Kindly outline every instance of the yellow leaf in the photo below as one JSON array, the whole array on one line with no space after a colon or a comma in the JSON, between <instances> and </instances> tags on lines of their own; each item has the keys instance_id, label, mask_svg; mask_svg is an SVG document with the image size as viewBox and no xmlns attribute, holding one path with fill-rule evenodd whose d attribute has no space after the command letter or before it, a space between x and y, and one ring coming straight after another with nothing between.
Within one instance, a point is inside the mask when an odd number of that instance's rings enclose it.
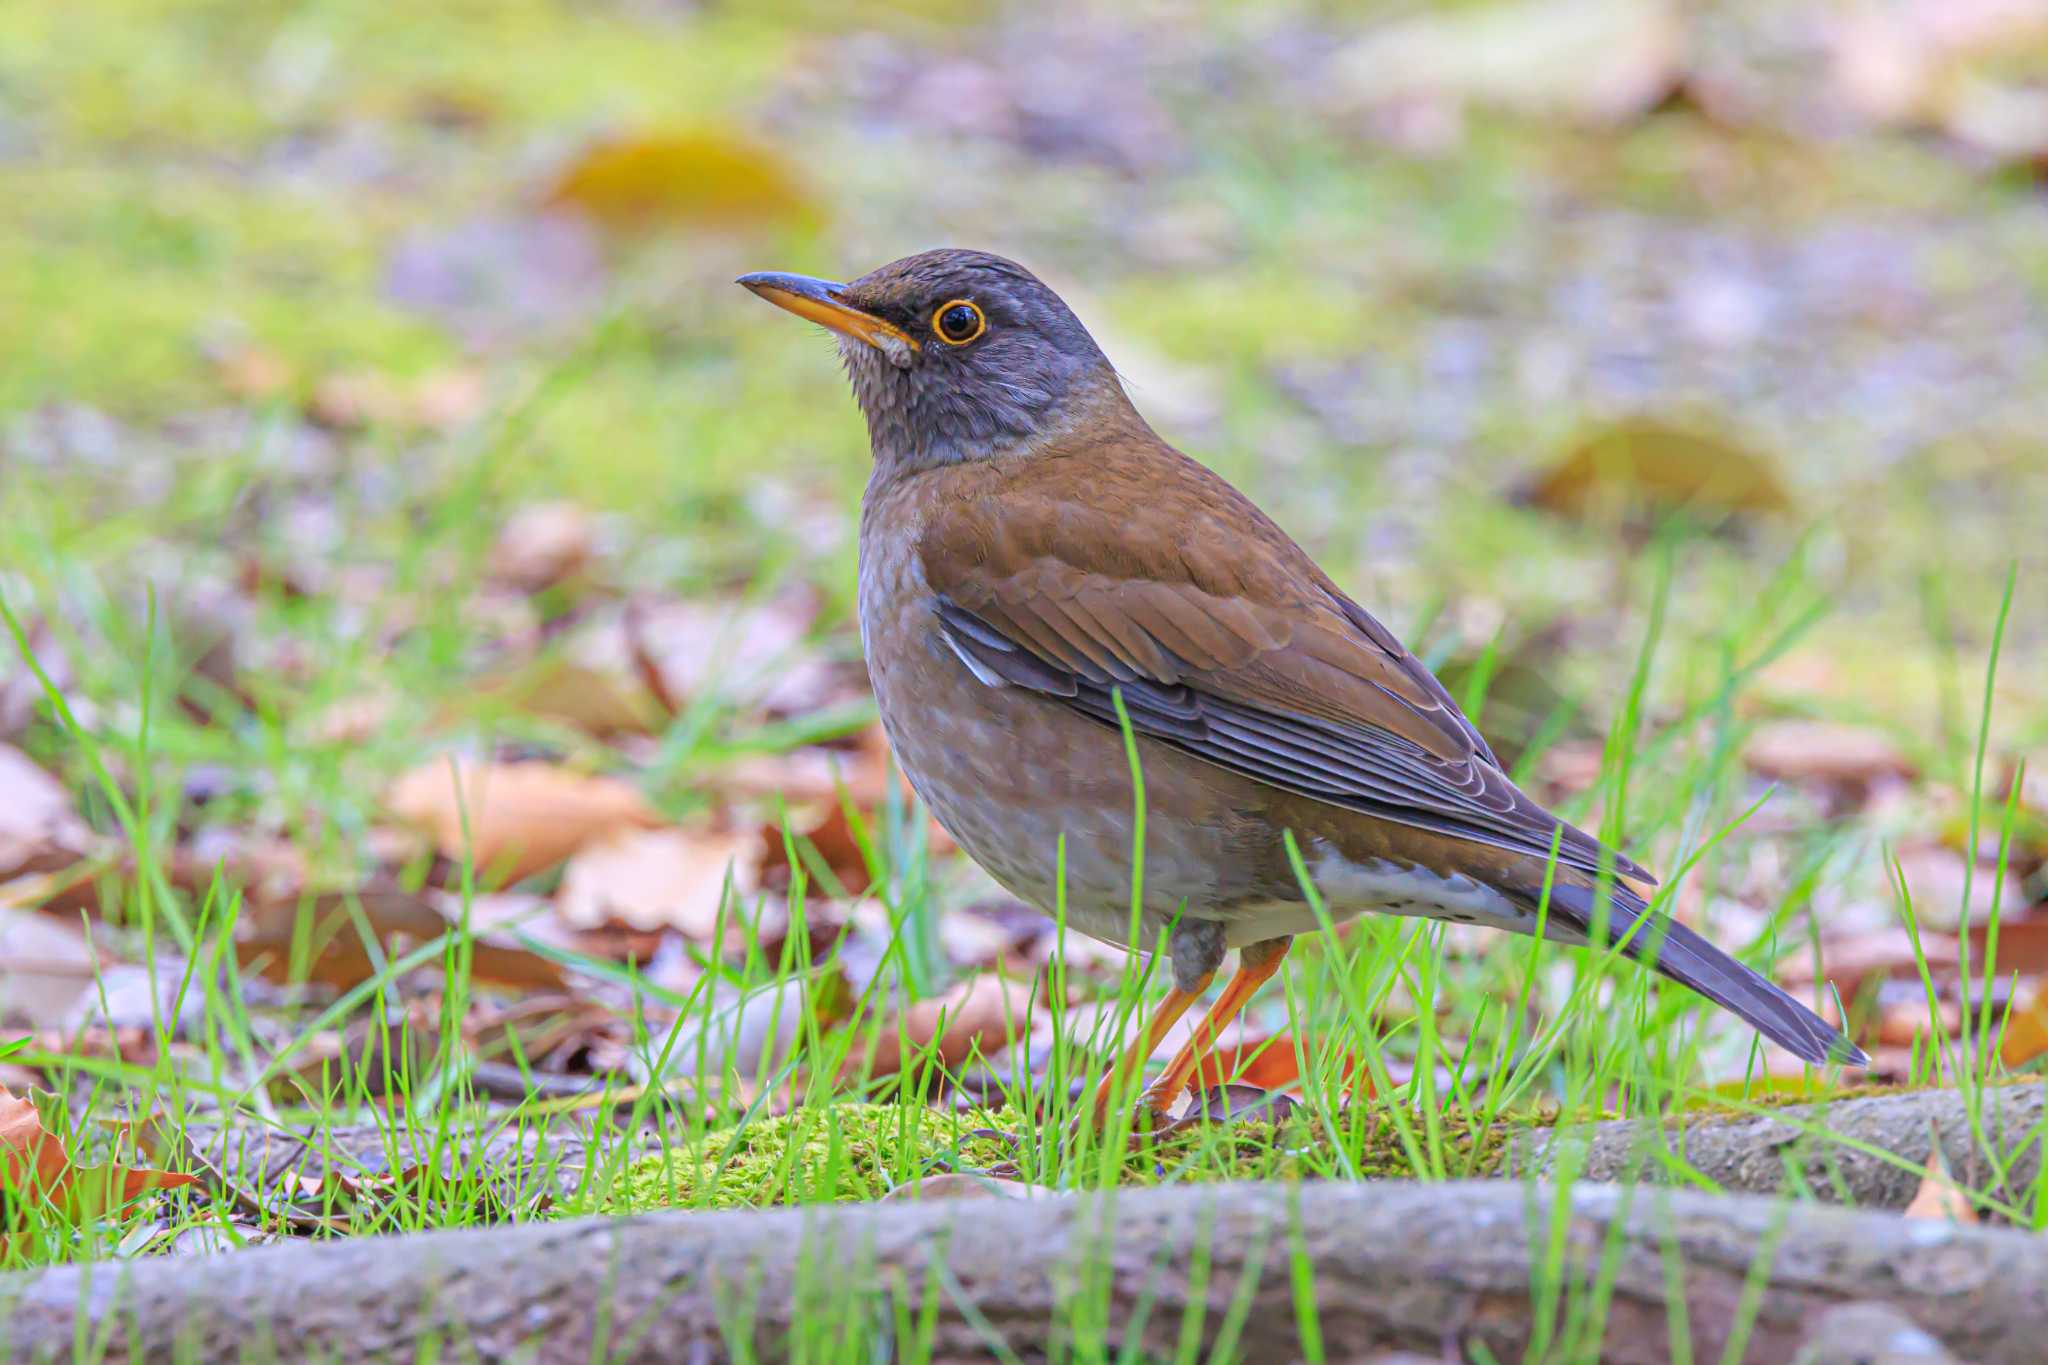
<instances>
[{"instance_id":1,"label":"yellow leaf","mask_svg":"<svg viewBox=\"0 0 2048 1365\"><path fill-rule=\"evenodd\" d=\"M1792 502L1769 461L1759 453L1724 438L1646 418L1634 418L1592 432L1578 442L1561 461L1537 477L1527 489L1528 500L1553 512L1581 518L1600 518L1647 511L1653 514L1682 509L1715 518L1732 514L1788 511Z\"/></svg>"},{"instance_id":2,"label":"yellow leaf","mask_svg":"<svg viewBox=\"0 0 2048 1365\"><path fill-rule=\"evenodd\" d=\"M823 215L793 170L775 152L730 132L709 129L644 133L604 141L590 147L565 166L543 195L548 206L573 210L616 232L642 231L661 226L742 227L809 224Z\"/></svg>"}]
</instances>

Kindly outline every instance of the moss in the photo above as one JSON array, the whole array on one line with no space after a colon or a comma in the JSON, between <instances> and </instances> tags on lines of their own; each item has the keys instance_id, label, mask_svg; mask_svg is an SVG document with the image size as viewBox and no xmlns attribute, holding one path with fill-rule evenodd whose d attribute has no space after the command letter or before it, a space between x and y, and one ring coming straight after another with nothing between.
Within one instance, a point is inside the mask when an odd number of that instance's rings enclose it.
<instances>
[{"instance_id":1,"label":"moss","mask_svg":"<svg viewBox=\"0 0 2048 1365\"><path fill-rule=\"evenodd\" d=\"M976 1109L957 1114L884 1104L843 1104L805 1109L676 1142L629 1165L609 1188L559 1208L558 1213L631 1212L670 1207L744 1208L875 1199L904 1181L941 1171L983 1171L1066 1188L1220 1181L1290 1180L1350 1176L1366 1179L1467 1178L1494 1172L1515 1133L1550 1122L1542 1116L1506 1117L1486 1126L1459 1110L1442 1112L1432 1141L1421 1117L1374 1108L1345 1111L1333 1130L1304 1112L1276 1123L1259 1119L1185 1126L1160 1135L1138 1134L1120 1155L1091 1151L1071 1160L1057 1144L1055 1130L1033 1128L1014 1111Z\"/></svg>"},{"instance_id":2,"label":"moss","mask_svg":"<svg viewBox=\"0 0 2048 1365\"><path fill-rule=\"evenodd\" d=\"M1013 1158L1009 1141L975 1133L1014 1125L1016 1117L979 1109L956 1113L893 1105L845 1104L801 1109L708 1134L645 1156L626 1168L613 1188L562 1212L627 1212L669 1207L744 1208L785 1204L858 1201L877 1198L902 1181L942 1170L990 1170Z\"/></svg>"}]
</instances>

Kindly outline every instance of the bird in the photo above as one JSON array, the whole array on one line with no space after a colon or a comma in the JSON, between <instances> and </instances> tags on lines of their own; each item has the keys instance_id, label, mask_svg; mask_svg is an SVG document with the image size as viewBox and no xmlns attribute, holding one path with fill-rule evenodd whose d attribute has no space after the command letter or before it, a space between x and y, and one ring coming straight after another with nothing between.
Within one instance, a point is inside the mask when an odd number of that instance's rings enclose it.
<instances>
[{"instance_id":1,"label":"bird","mask_svg":"<svg viewBox=\"0 0 2048 1365\"><path fill-rule=\"evenodd\" d=\"M882 726L909 785L955 842L1010 893L1112 946L1167 952L1172 983L1094 1095L1094 1120L1106 1124L1118 1075L1136 1075L1237 950L1236 972L1141 1101L1156 1116L1185 1095L1207 1047L1282 964L1294 936L1368 912L1476 924L1582 946L1598 938L1722 1006L1807 1063L1868 1064L1863 1052L1808 1007L1651 904L1656 878L1525 794L1437 678L1246 495L1162 438L1136 409L1109 359L1070 307L1031 271L994 253L948 248L913 254L844 283L774 271L739 277L752 294L832 331L873 451L858 532L857 618Z\"/></svg>"}]
</instances>

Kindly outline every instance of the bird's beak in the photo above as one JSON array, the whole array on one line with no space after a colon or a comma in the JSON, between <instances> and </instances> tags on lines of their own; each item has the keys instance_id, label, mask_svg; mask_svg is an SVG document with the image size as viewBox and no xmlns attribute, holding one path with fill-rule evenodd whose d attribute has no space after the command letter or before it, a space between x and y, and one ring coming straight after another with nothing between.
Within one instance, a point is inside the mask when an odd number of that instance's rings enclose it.
<instances>
[{"instance_id":1,"label":"bird's beak","mask_svg":"<svg viewBox=\"0 0 2048 1365\"><path fill-rule=\"evenodd\" d=\"M908 363L908 355L919 350L919 343L902 329L845 301L843 284L792 274L765 272L740 276L736 282L767 301L797 315L877 348L901 365Z\"/></svg>"}]
</instances>

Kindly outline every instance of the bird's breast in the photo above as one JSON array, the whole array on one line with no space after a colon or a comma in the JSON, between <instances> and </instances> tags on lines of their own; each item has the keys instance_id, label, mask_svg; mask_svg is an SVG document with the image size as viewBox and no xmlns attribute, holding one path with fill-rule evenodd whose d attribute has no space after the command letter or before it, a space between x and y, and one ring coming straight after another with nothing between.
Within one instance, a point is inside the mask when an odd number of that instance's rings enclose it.
<instances>
[{"instance_id":1,"label":"bird's breast","mask_svg":"<svg viewBox=\"0 0 2048 1365\"><path fill-rule=\"evenodd\" d=\"M1012 894L1050 912L1062 895L1075 928L1115 943L1128 939L1135 827L1131 768L1120 736L1050 700L1014 687L989 685L975 676L943 642L936 629L935 598L913 541L871 513L864 518L857 599L864 650L884 729L897 761L920 797L959 845ZM1146 943L1181 906L1199 917L1225 918L1229 907L1265 897L1277 836L1246 809L1259 799L1242 779L1146 741L1141 750L1147 815L1142 877Z\"/></svg>"}]
</instances>

